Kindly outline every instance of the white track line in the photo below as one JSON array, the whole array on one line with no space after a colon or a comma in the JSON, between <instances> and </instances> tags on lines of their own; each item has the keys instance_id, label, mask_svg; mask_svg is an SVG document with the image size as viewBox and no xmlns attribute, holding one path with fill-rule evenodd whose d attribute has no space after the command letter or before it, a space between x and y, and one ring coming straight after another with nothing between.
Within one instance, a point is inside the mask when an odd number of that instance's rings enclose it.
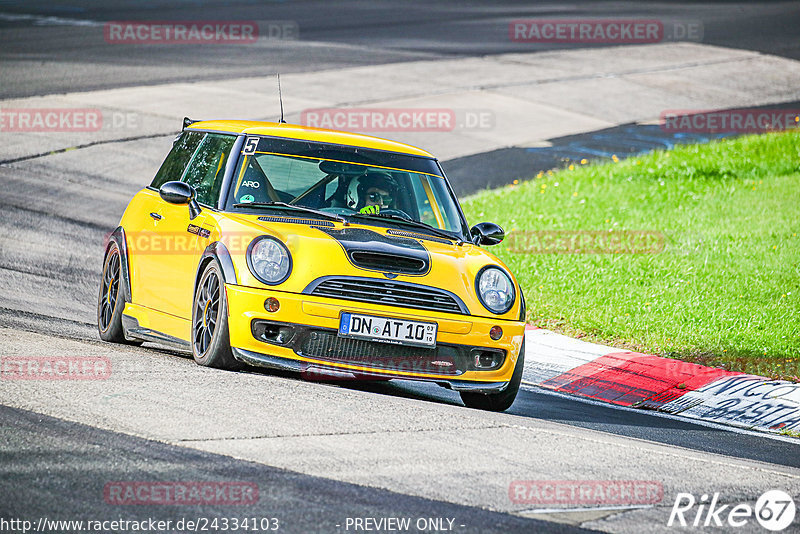
<instances>
[{"instance_id":1,"label":"white track line","mask_svg":"<svg viewBox=\"0 0 800 534\"><path fill-rule=\"evenodd\" d=\"M103 22L85 19L69 18L53 16L46 16L27 14L20 14L0 13L0 21L12 22L25 21L30 21L36 26L104 26Z\"/></svg>"}]
</instances>

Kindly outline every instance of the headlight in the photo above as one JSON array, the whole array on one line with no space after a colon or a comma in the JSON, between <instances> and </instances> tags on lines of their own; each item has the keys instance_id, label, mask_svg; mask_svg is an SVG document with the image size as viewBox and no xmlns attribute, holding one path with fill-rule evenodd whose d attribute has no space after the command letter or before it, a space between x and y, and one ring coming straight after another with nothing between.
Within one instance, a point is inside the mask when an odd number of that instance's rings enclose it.
<instances>
[{"instance_id":1,"label":"headlight","mask_svg":"<svg viewBox=\"0 0 800 534\"><path fill-rule=\"evenodd\" d=\"M285 245L275 238L268 236L262 236L255 239L250 243L247 253L247 264L254 276L262 282L269 285L278 285L287 279L291 271L292 265L291 255Z\"/></svg>"},{"instance_id":2,"label":"headlight","mask_svg":"<svg viewBox=\"0 0 800 534\"><path fill-rule=\"evenodd\" d=\"M476 291L480 301L490 312L497 314L502 314L507 312L513 305L515 297L514 285L509 275L499 268L491 266L482 268L476 278Z\"/></svg>"}]
</instances>

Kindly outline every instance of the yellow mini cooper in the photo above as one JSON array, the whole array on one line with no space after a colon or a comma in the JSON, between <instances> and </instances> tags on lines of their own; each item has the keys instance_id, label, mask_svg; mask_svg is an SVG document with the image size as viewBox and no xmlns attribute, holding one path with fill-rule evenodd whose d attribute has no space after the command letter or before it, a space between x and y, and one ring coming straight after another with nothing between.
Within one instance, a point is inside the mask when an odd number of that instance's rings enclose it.
<instances>
[{"instance_id":1,"label":"yellow mini cooper","mask_svg":"<svg viewBox=\"0 0 800 534\"><path fill-rule=\"evenodd\" d=\"M184 121L184 127L151 184L133 197L106 246L97 312L99 335L105 341L136 344L151 341L189 347L200 365L232 370L248 365L328 376L373 380L402 379L430 381L459 392L466 406L498 411L510 408L517 394L523 370L525 304L520 288L504 263L481 247L499 243L505 235L498 225L484 222L470 228L437 159L421 149L380 138L279 123L244 121Z\"/></svg>"}]
</instances>

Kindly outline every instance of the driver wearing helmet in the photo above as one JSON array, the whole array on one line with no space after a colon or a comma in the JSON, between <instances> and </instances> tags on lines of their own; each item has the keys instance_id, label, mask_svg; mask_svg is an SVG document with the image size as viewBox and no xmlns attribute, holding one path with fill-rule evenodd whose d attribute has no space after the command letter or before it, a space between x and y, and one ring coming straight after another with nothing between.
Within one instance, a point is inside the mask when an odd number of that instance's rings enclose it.
<instances>
[{"instance_id":1,"label":"driver wearing helmet","mask_svg":"<svg viewBox=\"0 0 800 534\"><path fill-rule=\"evenodd\" d=\"M348 207L361 213L378 214L381 209L394 208L394 197L398 191L397 181L387 172L368 170L364 174L354 177L349 184L346 195L346 202Z\"/></svg>"}]
</instances>

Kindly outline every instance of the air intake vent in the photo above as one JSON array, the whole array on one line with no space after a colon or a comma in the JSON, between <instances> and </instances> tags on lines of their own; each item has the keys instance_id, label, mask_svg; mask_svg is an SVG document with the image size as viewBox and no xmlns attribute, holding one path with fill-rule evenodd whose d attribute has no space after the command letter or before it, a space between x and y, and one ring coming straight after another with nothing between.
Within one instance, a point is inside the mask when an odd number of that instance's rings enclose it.
<instances>
[{"instance_id":1,"label":"air intake vent","mask_svg":"<svg viewBox=\"0 0 800 534\"><path fill-rule=\"evenodd\" d=\"M333 222L324 220L308 218L280 217L281 216L259 216L258 220L267 222L288 223L302 224L307 225L329 227L334 227Z\"/></svg>"},{"instance_id":2,"label":"air intake vent","mask_svg":"<svg viewBox=\"0 0 800 534\"><path fill-rule=\"evenodd\" d=\"M304 338L296 352L300 355L311 358L346 363L374 368L443 375L457 375L463 373L467 363L458 347L441 344L435 348L429 349L338 337L334 331L312 331Z\"/></svg>"},{"instance_id":3,"label":"air intake vent","mask_svg":"<svg viewBox=\"0 0 800 534\"><path fill-rule=\"evenodd\" d=\"M405 256L401 256L369 251L362 251L357 250L350 252L350 257L354 264L360 267L368 269L395 273L416 274L421 274L426 272L428 267L427 263L424 259Z\"/></svg>"},{"instance_id":4,"label":"air intake vent","mask_svg":"<svg viewBox=\"0 0 800 534\"><path fill-rule=\"evenodd\" d=\"M452 245L456 238L453 238L453 240L449 240L442 238L429 235L428 234L411 232L400 230L389 229L385 232L390 235L406 237L414 239L418 239L437 242L444 244Z\"/></svg>"}]
</instances>

